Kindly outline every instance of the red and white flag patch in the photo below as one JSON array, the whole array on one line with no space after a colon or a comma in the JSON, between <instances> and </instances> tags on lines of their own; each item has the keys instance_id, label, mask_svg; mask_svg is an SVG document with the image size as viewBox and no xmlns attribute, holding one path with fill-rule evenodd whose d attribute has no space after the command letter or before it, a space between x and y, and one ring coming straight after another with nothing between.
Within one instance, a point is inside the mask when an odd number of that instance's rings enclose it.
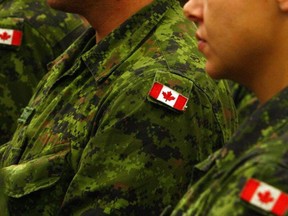
<instances>
[{"instance_id":1,"label":"red and white flag patch","mask_svg":"<svg viewBox=\"0 0 288 216\"><path fill-rule=\"evenodd\" d=\"M272 186L265 183L252 178L246 182L246 183L240 194L241 199L242 199L255 206L268 212L270 212L276 215L281 216L285 214L288 210L288 195L280 190Z\"/></svg>"},{"instance_id":2,"label":"red and white flag patch","mask_svg":"<svg viewBox=\"0 0 288 216\"><path fill-rule=\"evenodd\" d=\"M22 35L23 35L22 31L10 29L6 29L0 28L0 44L11 45L16 46L20 46L22 42Z\"/></svg>"},{"instance_id":3,"label":"red and white flag patch","mask_svg":"<svg viewBox=\"0 0 288 216\"><path fill-rule=\"evenodd\" d=\"M188 98L184 96L172 89L158 82L154 82L154 83L149 93L150 96L155 99L175 109L180 111L184 111L186 109L186 105L188 101Z\"/></svg>"}]
</instances>

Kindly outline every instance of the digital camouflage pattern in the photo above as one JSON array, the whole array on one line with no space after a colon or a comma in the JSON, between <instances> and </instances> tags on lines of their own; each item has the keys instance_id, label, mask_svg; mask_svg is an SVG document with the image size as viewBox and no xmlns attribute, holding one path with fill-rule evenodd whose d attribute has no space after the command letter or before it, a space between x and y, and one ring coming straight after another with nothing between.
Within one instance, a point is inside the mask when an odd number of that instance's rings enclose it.
<instances>
[{"instance_id":1,"label":"digital camouflage pattern","mask_svg":"<svg viewBox=\"0 0 288 216\"><path fill-rule=\"evenodd\" d=\"M240 124L245 121L245 119L251 115L257 108L259 106L259 102L255 94L242 85L239 84L231 81L230 84L232 94L233 98L236 108L238 116L238 120L239 124Z\"/></svg>"},{"instance_id":2,"label":"digital camouflage pattern","mask_svg":"<svg viewBox=\"0 0 288 216\"><path fill-rule=\"evenodd\" d=\"M0 171L0 203L1 215L6 216L4 215L8 215L8 211L6 203L6 197L4 191L4 177L2 173Z\"/></svg>"},{"instance_id":3,"label":"digital camouflage pattern","mask_svg":"<svg viewBox=\"0 0 288 216\"><path fill-rule=\"evenodd\" d=\"M246 216L269 215L261 209L241 200L240 193L243 188L246 181L250 178L254 178L271 185L281 190L286 193L288 192L288 111L288 87L278 95L263 105L244 122L228 144L204 162L196 166L194 174L197 176L204 175L201 179L191 187L179 203L172 215L215 216L221 215L238 216Z\"/></svg>"},{"instance_id":4,"label":"digital camouflage pattern","mask_svg":"<svg viewBox=\"0 0 288 216\"><path fill-rule=\"evenodd\" d=\"M81 20L78 16L57 11L48 7L45 0L0 0L0 29L16 29L23 32L22 42L21 46L13 46L0 43L0 100L0 145L8 141L11 137L16 128L18 116L21 111L27 104L40 80L47 71L47 64L58 56L85 30Z\"/></svg>"},{"instance_id":5,"label":"digital camouflage pattern","mask_svg":"<svg viewBox=\"0 0 288 216\"><path fill-rule=\"evenodd\" d=\"M236 126L234 105L226 82L215 83L203 70L204 60L197 51L197 43L194 38L195 26L184 18L181 8L176 0L157 0L137 13L96 45L95 30L90 29L62 55L56 59L50 72L40 83L38 89L19 119L21 123L9 144L2 147L2 169L6 176L6 193L9 197L8 201L10 215L158 215L168 204L175 205L186 190L191 178L192 166L202 160L228 140ZM186 111L180 112L149 97L149 91L156 80L189 98Z\"/></svg>"}]
</instances>

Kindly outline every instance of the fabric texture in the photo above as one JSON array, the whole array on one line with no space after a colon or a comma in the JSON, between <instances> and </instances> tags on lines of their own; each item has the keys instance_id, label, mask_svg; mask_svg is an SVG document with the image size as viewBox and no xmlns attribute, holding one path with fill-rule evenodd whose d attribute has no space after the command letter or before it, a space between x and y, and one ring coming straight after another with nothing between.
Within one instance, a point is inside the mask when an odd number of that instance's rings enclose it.
<instances>
[{"instance_id":1,"label":"fabric texture","mask_svg":"<svg viewBox=\"0 0 288 216\"><path fill-rule=\"evenodd\" d=\"M246 120L251 114L252 113L257 109L260 104L258 99L257 98L254 93L249 90L244 86L234 82L230 81L229 82L233 98L237 112L238 116L238 120L239 124L240 124Z\"/></svg>"},{"instance_id":2,"label":"fabric texture","mask_svg":"<svg viewBox=\"0 0 288 216\"><path fill-rule=\"evenodd\" d=\"M251 178L253 178L270 185L276 188L284 193L288 193L288 132L288 112L287 108L288 104L288 87L280 93L258 109L242 124L233 137L225 147L213 155L207 160L197 165L194 171L194 176L203 176L200 180L191 187L175 209L172 215L203 215L207 216L226 215L234 216L265 215L272 215L272 214L248 202L243 201L240 196L246 182Z\"/></svg>"},{"instance_id":3,"label":"fabric texture","mask_svg":"<svg viewBox=\"0 0 288 216\"><path fill-rule=\"evenodd\" d=\"M55 60L51 70L40 83L36 93L20 117L21 122L12 140L1 148L1 165L5 174L6 193L10 215L157 215L168 205L175 205L186 190L191 178L192 167L220 147L228 140L236 128L237 122L234 106L227 82L214 82L203 70L204 60L197 51L196 42L194 38L195 28L183 15L181 8L176 0L157 0L134 15L97 44L94 29L88 29L65 53ZM189 99L185 111L179 111L149 96L150 90L155 82L161 83Z\"/></svg>"},{"instance_id":4,"label":"fabric texture","mask_svg":"<svg viewBox=\"0 0 288 216\"><path fill-rule=\"evenodd\" d=\"M83 23L78 16L57 11L48 7L45 0L36 1L32 0L2 0L0 4L0 61L1 65L0 70L0 135L0 145L8 141L11 137L17 126L17 120L22 110L28 103L39 81L47 72L47 64L61 54L78 36L85 31ZM11 37L8 32L12 30L18 32L19 43L14 45L10 43Z\"/></svg>"}]
</instances>

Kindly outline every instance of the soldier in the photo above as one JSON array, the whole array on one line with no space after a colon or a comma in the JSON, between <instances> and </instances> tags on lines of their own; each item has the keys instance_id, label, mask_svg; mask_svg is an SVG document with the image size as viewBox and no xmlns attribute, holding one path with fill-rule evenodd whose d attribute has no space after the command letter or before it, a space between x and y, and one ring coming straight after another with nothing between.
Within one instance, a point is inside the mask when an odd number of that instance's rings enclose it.
<instances>
[{"instance_id":1,"label":"soldier","mask_svg":"<svg viewBox=\"0 0 288 216\"><path fill-rule=\"evenodd\" d=\"M0 0L0 60L1 64L0 69L0 134L0 145L8 141L11 137L16 128L19 113L27 104L33 93L39 81L47 71L47 64L63 52L85 29L82 22L78 16L57 11L49 8L45 0Z\"/></svg>"},{"instance_id":2,"label":"soldier","mask_svg":"<svg viewBox=\"0 0 288 216\"><path fill-rule=\"evenodd\" d=\"M139 1L123 0L76 0L72 1L52 0L48 3L55 8L83 15L93 27L84 34L57 59L47 76L40 83L37 90L19 119L20 124L11 141L2 147L1 165L4 174L10 215L158 215L166 205L175 205L177 201L184 193L190 181L191 168L228 140L235 127L235 111L226 82L214 82L203 70L204 63L195 46L194 27L184 16L177 0L143 0Z\"/></svg>"},{"instance_id":3,"label":"soldier","mask_svg":"<svg viewBox=\"0 0 288 216\"><path fill-rule=\"evenodd\" d=\"M198 25L197 36L199 49L203 52L207 59L206 67L208 72L212 77L230 79L248 87L258 98L261 105L241 126L229 142L220 150L211 156L205 161L197 165L194 171L194 176L204 176L191 187L175 209L172 215L201 215L210 216L227 215L231 216L266 215L288 215L288 108L288 36L288 0L250 1L236 0L232 1L220 0L211 1L199 0L191 0L184 6L184 14Z\"/></svg>"}]
</instances>

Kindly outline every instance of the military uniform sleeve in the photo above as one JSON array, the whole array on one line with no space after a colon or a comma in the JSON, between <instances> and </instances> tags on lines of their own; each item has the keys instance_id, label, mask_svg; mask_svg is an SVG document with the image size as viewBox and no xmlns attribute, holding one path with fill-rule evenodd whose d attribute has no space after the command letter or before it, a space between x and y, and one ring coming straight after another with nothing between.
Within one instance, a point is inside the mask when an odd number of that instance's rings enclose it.
<instances>
[{"instance_id":1,"label":"military uniform sleeve","mask_svg":"<svg viewBox=\"0 0 288 216\"><path fill-rule=\"evenodd\" d=\"M287 150L282 140L275 140L270 142L261 144L248 151L238 159L235 159L232 154L226 158L224 163L219 161L201 180L191 187L184 197L182 198L172 215L205 215L209 216L226 215L236 216L257 215L284 215L288 213L288 196L284 196L284 204L276 205L278 201L282 202L279 193L287 194L288 190L287 183L288 179ZM255 183L251 184L251 182L257 182L258 187ZM274 188L270 191L270 185ZM222 168L216 168L220 166Z\"/></svg>"},{"instance_id":2,"label":"military uniform sleeve","mask_svg":"<svg viewBox=\"0 0 288 216\"><path fill-rule=\"evenodd\" d=\"M283 141L279 140L275 140L267 143L261 143L262 147L255 147L244 155L233 164L230 169L231 171L231 176L228 169L227 174L222 178L223 181L220 190L214 194L214 204L210 211L212 215L233 215L275 215L275 211L273 214L273 207L277 198L272 196L276 194L271 194L267 188L262 191L256 191L254 192L256 203L251 200L246 200L245 195L241 195L247 187L247 183L253 179L263 183L274 187L287 194L288 190L287 184L288 180L287 148L284 145ZM285 209L283 214L278 214L280 215L287 213L288 207L287 200ZM257 207L257 203L261 205Z\"/></svg>"},{"instance_id":3,"label":"military uniform sleeve","mask_svg":"<svg viewBox=\"0 0 288 216\"><path fill-rule=\"evenodd\" d=\"M4 160L3 159L4 152L5 152L9 144L9 142L0 146L0 161Z\"/></svg>"},{"instance_id":4,"label":"military uniform sleeve","mask_svg":"<svg viewBox=\"0 0 288 216\"><path fill-rule=\"evenodd\" d=\"M6 197L4 193L4 186L3 188L4 182L4 177L2 172L0 172L0 203L1 215L5 216L10 214L8 214L8 211L6 207Z\"/></svg>"},{"instance_id":5,"label":"military uniform sleeve","mask_svg":"<svg viewBox=\"0 0 288 216\"><path fill-rule=\"evenodd\" d=\"M109 96L103 99L101 109L95 119L95 130L83 152L75 175L66 194L63 213L79 215L89 213L93 214L132 215L143 214L156 215L169 204L174 205L186 190L190 179L193 165L206 157L214 148L218 148L222 138L219 134L221 130L214 113L211 102L202 90L197 87L193 82L182 76L165 72L158 72L147 78L138 77L133 80L126 78L130 82L119 81L108 94ZM179 111L149 97L148 93L155 81L169 86L178 92L189 98L186 111Z\"/></svg>"},{"instance_id":6,"label":"military uniform sleeve","mask_svg":"<svg viewBox=\"0 0 288 216\"><path fill-rule=\"evenodd\" d=\"M20 1L17 7L11 7L11 3L6 2L0 4L0 54L1 58L0 85L0 107L1 111L0 120L1 123L0 128L0 145L9 141L17 127L17 120L23 108L27 105L39 81L47 72L47 64L63 52L85 29L80 17L72 14L67 14L51 9L44 1L38 2L29 1L24 3Z\"/></svg>"}]
</instances>

